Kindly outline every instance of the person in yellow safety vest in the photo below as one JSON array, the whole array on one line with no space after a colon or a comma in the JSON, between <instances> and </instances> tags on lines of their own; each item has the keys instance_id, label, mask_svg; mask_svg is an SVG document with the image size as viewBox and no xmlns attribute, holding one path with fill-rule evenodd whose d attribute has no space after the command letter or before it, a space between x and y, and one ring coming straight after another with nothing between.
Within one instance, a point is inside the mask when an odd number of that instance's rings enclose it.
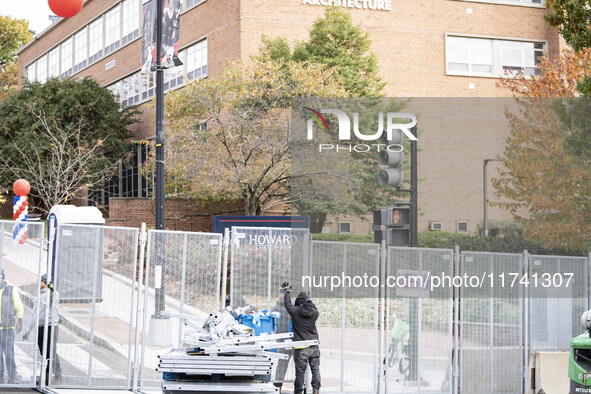
<instances>
[{"instance_id":1,"label":"person in yellow safety vest","mask_svg":"<svg viewBox=\"0 0 591 394\"><path fill-rule=\"evenodd\" d=\"M5 280L5 273L3 269L0 269L0 382L5 383L4 379L5 363L8 374L8 384L17 384L15 356L14 347L15 333L19 333L22 329L22 323L24 308L17 289Z\"/></svg>"}]
</instances>

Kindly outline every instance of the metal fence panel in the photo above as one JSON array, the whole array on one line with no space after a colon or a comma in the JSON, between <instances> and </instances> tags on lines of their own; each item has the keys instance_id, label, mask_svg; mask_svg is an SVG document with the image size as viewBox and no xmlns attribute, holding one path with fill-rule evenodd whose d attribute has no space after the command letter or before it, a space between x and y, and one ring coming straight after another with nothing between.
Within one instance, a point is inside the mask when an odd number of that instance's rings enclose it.
<instances>
[{"instance_id":1,"label":"metal fence panel","mask_svg":"<svg viewBox=\"0 0 591 394\"><path fill-rule=\"evenodd\" d=\"M135 287L138 243L138 229L113 227L62 224L56 228L56 251L53 269L56 290L64 295L59 306L60 320L59 331L52 330L53 342L57 348L57 359L51 359L50 364L60 362L63 376L61 382L55 382L50 378L49 387L96 388L111 388L126 389L130 388L132 364L134 313L138 306Z\"/></svg>"},{"instance_id":2,"label":"metal fence panel","mask_svg":"<svg viewBox=\"0 0 591 394\"><path fill-rule=\"evenodd\" d=\"M15 329L7 328L3 329L0 334L0 348L7 352L0 356L1 361L4 355L6 359L6 368L2 367L0 371L0 388L13 387L32 387L36 385L36 378L41 372L41 359L35 339L38 325L38 313L33 314L34 306L39 302L40 278L43 260L45 254L43 247L44 223L27 223L27 239L20 243L13 238L14 222L8 221L0 221L0 266L5 273L5 284L0 285L0 291L3 296L7 285L13 285L13 294L19 297L23 305L23 331L31 324L32 332L29 340L25 341L22 337L22 333L15 333ZM11 358L16 366L16 372L12 373Z\"/></svg>"},{"instance_id":3,"label":"metal fence panel","mask_svg":"<svg viewBox=\"0 0 591 394\"><path fill-rule=\"evenodd\" d=\"M523 347L522 329L523 293L519 287L496 286L486 283L480 287L468 287L464 286L460 288L460 320L461 324L460 337L460 392L497 393L522 393ZM504 273L510 278L509 273L522 275L523 271L522 255L472 252L461 252L460 275L482 277L490 274L497 275Z\"/></svg>"},{"instance_id":4,"label":"metal fence panel","mask_svg":"<svg viewBox=\"0 0 591 394\"><path fill-rule=\"evenodd\" d=\"M185 314L195 316L207 316L212 313L216 313L221 308L220 301L222 250L222 234L150 230L148 234L148 244L146 256L146 284L143 303L143 345L140 365L142 366L140 388L160 387L162 375L155 372L157 356L172 345L179 346L185 327L178 318L162 319L159 312L163 311L178 314ZM166 338L155 338L155 320L167 320L171 330L165 332Z\"/></svg>"},{"instance_id":5,"label":"metal fence panel","mask_svg":"<svg viewBox=\"0 0 591 394\"><path fill-rule=\"evenodd\" d=\"M338 289L331 289L326 286L313 286L308 289L321 313L317 324L319 331L321 356L321 370L323 391L343 393L348 392L376 392L379 369L379 349L378 345L379 331L378 323L379 299L380 252L379 245L350 243L313 241L309 273L317 278L337 276L343 282ZM348 279L352 281L350 285L345 283ZM376 281L366 279L374 277Z\"/></svg>"},{"instance_id":6,"label":"metal fence panel","mask_svg":"<svg viewBox=\"0 0 591 394\"><path fill-rule=\"evenodd\" d=\"M252 305L259 311L263 310L276 311L281 313L277 328L278 333L288 332L291 321L283 305L283 297L279 290L283 282L291 282L295 298L300 288L302 276L309 271L310 234L307 229L274 228L232 227L231 236L231 246L228 301L232 307L239 307L248 304ZM292 351L286 350L290 357L288 361L279 361L273 372L272 378L275 383L294 381L294 372Z\"/></svg>"},{"instance_id":7,"label":"metal fence panel","mask_svg":"<svg viewBox=\"0 0 591 394\"><path fill-rule=\"evenodd\" d=\"M528 261L529 274L532 285L529 290L529 330L530 352L543 351L559 351L568 349L570 340L584 332L579 322L582 314L589 309L588 290L589 260L584 257L548 256L530 255ZM550 286L544 287L541 281L550 278ZM538 286L533 287L533 277L538 278ZM566 287L566 282L571 274L573 274L568 287Z\"/></svg>"},{"instance_id":8,"label":"metal fence panel","mask_svg":"<svg viewBox=\"0 0 591 394\"><path fill-rule=\"evenodd\" d=\"M416 291L404 286L405 282L396 279L412 276L425 278L427 274L432 275L453 275L453 251L444 249L427 249L390 247L387 254L386 279L386 322L385 326L386 350L385 365L386 393L452 393L452 344L453 301L451 287L438 289L433 292L421 291L417 295Z\"/></svg>"}]
</instances>

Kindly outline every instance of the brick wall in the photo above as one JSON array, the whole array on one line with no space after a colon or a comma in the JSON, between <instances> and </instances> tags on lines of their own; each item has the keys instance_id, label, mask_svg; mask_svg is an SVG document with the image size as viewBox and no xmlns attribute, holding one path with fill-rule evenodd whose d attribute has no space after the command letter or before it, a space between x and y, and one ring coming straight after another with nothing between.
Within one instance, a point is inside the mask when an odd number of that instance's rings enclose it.
<instances>
[{"instance_id":1,"label":"brick wall","mask_svg":"<svg viewBox=\"0 0 591 394\"><path fill-rule=\"evenodd\" d=\"M224 203L200 203L196 201L181 199L165 199L165 229L170 230L201 231L212 232L212 215L244 215L243 201ZM127 227L139 227L144 221L150 229L155 227L155 205L153 199L145 198L110 198L110 204L108 225Z\"/></svg>"}]
</instances>

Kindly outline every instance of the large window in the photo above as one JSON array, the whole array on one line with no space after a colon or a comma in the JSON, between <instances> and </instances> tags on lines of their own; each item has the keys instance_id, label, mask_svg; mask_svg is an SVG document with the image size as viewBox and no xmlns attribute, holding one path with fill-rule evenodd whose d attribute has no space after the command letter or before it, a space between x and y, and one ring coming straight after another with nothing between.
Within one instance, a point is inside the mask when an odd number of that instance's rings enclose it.
<instances>
[{"instance_id":1,"label":"large window","mask_svg":"<svg viewBox=\"0 0 591 394\"><path fill-rule=\"evenodd\" d=\"M446 57L447 73L453 75L484 76L500 77L498 76L515 76L517 71L522 71L527 75L534 75L539 73L538 64L545 48L544 42L537 42L470 37L447 35L446 40Z\"/></svg>"},{"instance_id":2,"label":"large window","mask_svg":"<svg viewBox=\"0 0 591 394\"><path fill-rule=\"evenodd\" d=\"M165 69L164 74L164 91L169 91L167 90L173 89L183 83L184 65L172 68ZM184 64L184 51L179 53L179 58Z\"/></svg>"},{"instance_id":3,"label":"large window","mask_svg":"<svg viewBox=\"0 0 591 394\"><path fill-rule=\"evenodd\" d=\"M501 48L501 61L503 70L515 76L518 71L523 71L525 75L531 76L539 74L540 70L537 66L543 54L544 46L542 43L511 41L497 41Z\"/></svg>"},{"instance_id":4,"label":"large window","mask_svg":"<svg viewBox=\"0 0 591 394\"><path fill-rule=\"evenodd\" d=\"M87 27L85 27L76 34L74 39L75 51L75 60L74 73L78 72L82 68L86 67L88 60L88 52L87 39L88 41Z\"/></svg>"},{"instance_id":5,"label":"large window","mask_svg":"<svg viewBox=\"0 0 591 394\"><path fill-rule=\"evenodd\" d=\"M459 37L448 37L447 42L447 63L449 72L454 72L473 74L492 75L493 65L492 40L488 39L483 39Z\"/></svg>"},{"instance_id":6,"label":"large window","mask_svg":"<svg viewBox=\"0 0 591 394\"><path fill-rule=\"evenodd\" d=\"M105 20L105 55L107 55L119 48L120 44L120 30L121 26L120 15L120 8L117 4L113 9L106 13Z\"/></svg>"},{"instance_id":7,"label":"large window","mask_svg":"<svg viewBox=\"0 0 591 394\"><path fill-rule=\"evenodd\" d=\"M60 71L60 51L59 46L49 52L48 57L48 77L51 78L59 77Z\"/></svg>"},{"instance_id":8,"label":"large window","mask_svg":"<svg viewBox=\"0 0 591 394\"><path fill-rule=\"evenodd\" d=\"M73 40L71 37L64 41L61 45L61 77L64 78L68 77L72 75L72 69L73 51L72 44Z\"/></svg>"},{"instance_id":9,"label":"large window","mask_svg":"<svg viewBox=\"0 0 591 394\"><path fill-rule=\"evenodd\" d=\"M26 80L30 82L34 82L36 79L36 62L34 62L25 68L25 76Z\"/></svg>"},{"instance_id":10,"label":"large window","mask_svg":"<svg viewBox=\"0 0 591 394\"><path fill-rule=\"evenodd\" d=\"M155 95L155 86L156 85L155 81L156 77L155 72L150 72L150 73L142 75L142 100L146 100Z\"/></svg>"},{"instance_id":11,"label":"large window","mask_svg":"<svg viewBox=\"0 0 591 394\"><path fill-rule=\"evenodd\" d=\"M89 29L89 65L95 62L101 58L103 54L103 24L102 17L100 17L96 20L90 24Z\"/></svg>"},{"instance_id":12,"label":"large window","mask_svg":"<svg viewBox=\"0 0 591 394\"><path fill-rule=\"evenodd\" d=\"M121 101L124 106L128 106L136 104L139 102L140 92L140 85L139 81L140 73L135 73L130 76L122 80L121 93Z\"/></svg>"},{"instance_id":13,"label":"large window","mask_svg":"<svg viewBox=\"0 0 591 394\"><path fill-rule=\"evenodd\" d=\"M36 80L42 83L46 82L47 78L47 55L44 55L38 59L37 62L37 76Z\"/></svg>"},{"instance_id":14,"label":"large window","mask_svg":"<svg viewBox=\"0 0 591 394\"><path fill-rule=\"evenodd\" d=\"M139 18L141 1L135 0L124 0L123 3L122 43L122 46L135 39L139 36Z\"/></svg>"},{"instance_id":15,"label":"large window","mask_svg":"<svg viewBox=\"0 0 591 394\"><path fill-rule=\"evenodd\" d=\"M190 80L196 79L207 76L207 40L203 40L191 46L186 50L187 54L186 58L187 60L187 78Z\"/></svg>"}]
</instances>

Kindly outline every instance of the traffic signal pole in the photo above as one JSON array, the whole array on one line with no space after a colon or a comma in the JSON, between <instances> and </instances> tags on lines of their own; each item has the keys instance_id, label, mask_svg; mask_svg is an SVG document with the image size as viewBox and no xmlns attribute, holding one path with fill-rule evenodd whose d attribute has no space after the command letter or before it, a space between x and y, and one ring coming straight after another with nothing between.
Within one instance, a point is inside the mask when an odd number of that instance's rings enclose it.
<instances>
[{"instance_id":1,"label":"traffic signal pole","mask_svg":"<svg viewBox=\"0 0 591 394\"><path fill-rule=\"evenodd\" d=\"M411 215L411 222L410 247L418 247L418 186L417 163L417 140L410 140L411 148L411 180L410 193ZM417 128L416 126L411 129L413 135L417 138Z\"/></svg>"}]
</instances>

